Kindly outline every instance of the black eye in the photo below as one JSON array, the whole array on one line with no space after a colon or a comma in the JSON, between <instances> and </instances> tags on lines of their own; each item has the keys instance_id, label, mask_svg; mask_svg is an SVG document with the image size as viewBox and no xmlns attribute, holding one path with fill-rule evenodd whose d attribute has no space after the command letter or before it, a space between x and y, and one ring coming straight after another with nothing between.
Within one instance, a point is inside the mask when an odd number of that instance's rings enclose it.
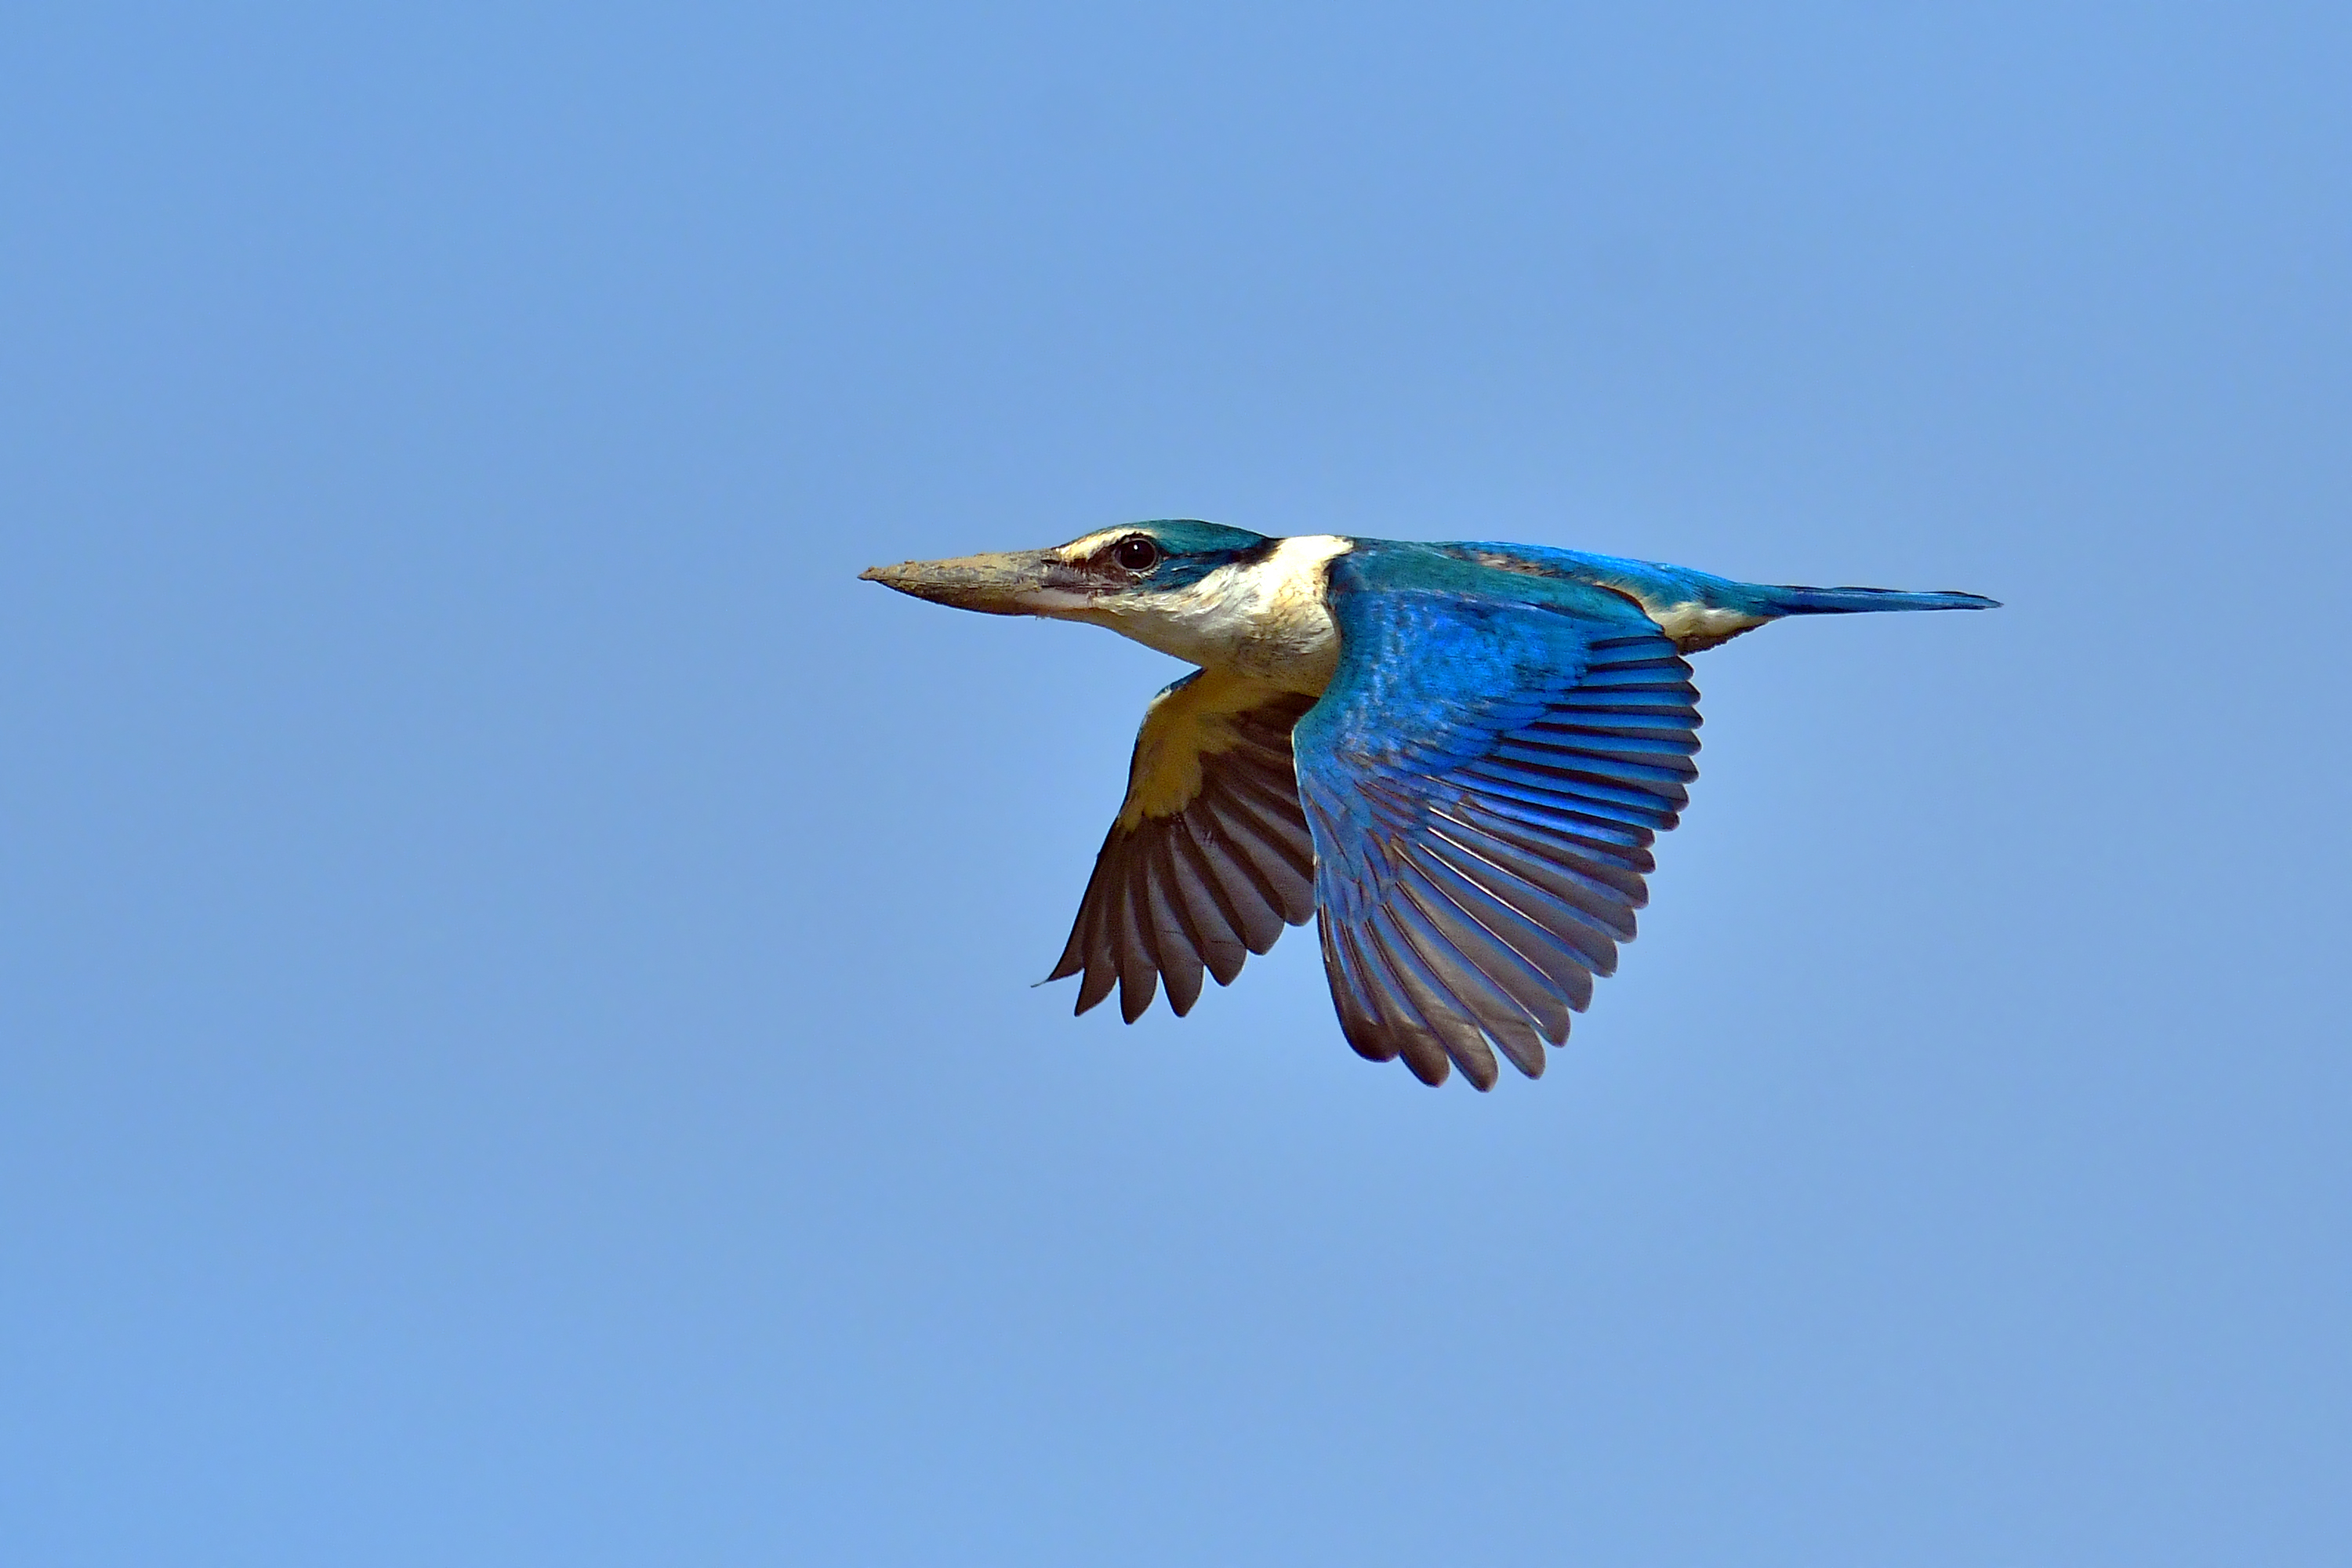
<instances>
[{"instance_id":1,"label":"black eye","mask_svg":"<svg viewBox=\"0 0 2352 1568\"><path fill-rule=\"evenodd\" d=\"M1156 542L1148 537L1138 535L1123 539L1113 549L1113 558L1119 566L1133 572L1145 572L1157 564L1161 558L1161 552Z\"/></svg>"}]
</instances>

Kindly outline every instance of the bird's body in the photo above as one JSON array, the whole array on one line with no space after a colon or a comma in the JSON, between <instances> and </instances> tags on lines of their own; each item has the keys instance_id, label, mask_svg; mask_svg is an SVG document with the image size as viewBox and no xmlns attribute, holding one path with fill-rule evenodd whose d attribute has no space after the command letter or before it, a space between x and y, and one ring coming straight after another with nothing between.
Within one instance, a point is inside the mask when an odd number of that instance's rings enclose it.
<instances>
[{"instance_id":1,"label":"bird's body","mask_svg":"<svg viewBox=\"0 0 2352 1568\"><path fill-rule=\"evenodd\" d=\"M1211 523L1172 520L1105 530L1053 550L875 568L866 577L962 609L1090 621L1198 667L1154 698L1138 736L1129 785L1054 978L1080 976L1080 1013L1118 989L1125 1017L1139 1017L1162 981L1179 1016L1197 1001L1204 973L1225 984L1287 924L1318 917L1327 973L1346 1038L1371 1059L1402 1058L1423 1082L1440 1083L1456 1065L1482 1089L1496 1079L1496 1048L1533 1077L1633 931L1655 834L1674 826L1695 770L1696 698L1684 658L1788 615L1991 606L1976 595L1754 585L1673 566L1523 544L1404 542L1323 535L1273 539Z\"/></svg>"}]
</instances>

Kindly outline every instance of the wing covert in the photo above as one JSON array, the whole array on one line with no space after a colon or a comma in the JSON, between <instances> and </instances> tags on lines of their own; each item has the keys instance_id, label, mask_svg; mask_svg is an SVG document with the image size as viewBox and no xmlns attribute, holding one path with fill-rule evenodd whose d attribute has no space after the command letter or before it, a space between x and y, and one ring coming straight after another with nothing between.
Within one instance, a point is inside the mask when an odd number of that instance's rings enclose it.
<instances>
[{"instance_id":1,"label":"wing covert","mask_svg":"<svg viewBox=\"0 0 2352 1568\"><path fill-rule=\"evenodd\" d=\"M1194 671L1156 696L1138 733L1126 799L1101 847L1065 951L1048 980L1083 975L1075 1011L1084 1014L1118 988L1125 1021L1139 1019L1164 979L1171 1008L1183 1016L1200 997L1204 973L1227 985L1250 954L1268 952L1286 924L1302 924L1314 915L1314 849L1299 800L1291 752L1291 729L1315 700L1223 673Z\"/></svg>"},{"instance_id":2,"label":"wing covert","mask_svg":"<svg viewBox=\"0 0 2352 1568\"><path fill-rule=\"evenodd\" d=\"M1591 999L1592 979L1614 972L1617 944L1633 938L1655 835L1675 826L1696 768L1696 693L1672 643L1629 601L1597 587L1496 571L1415 546L1363 542L1331 564L1326 593L1343 642L1339 668L1319 703L1295 727L1296 771L1316 854L1322 953L1344 1034L1361 1056L1403 1060L1423 1082L1440 1083L1455 1065L1483 1090L1497 1079L1496 1049L1530 1078Z\"/></svg>"}]
</instances>

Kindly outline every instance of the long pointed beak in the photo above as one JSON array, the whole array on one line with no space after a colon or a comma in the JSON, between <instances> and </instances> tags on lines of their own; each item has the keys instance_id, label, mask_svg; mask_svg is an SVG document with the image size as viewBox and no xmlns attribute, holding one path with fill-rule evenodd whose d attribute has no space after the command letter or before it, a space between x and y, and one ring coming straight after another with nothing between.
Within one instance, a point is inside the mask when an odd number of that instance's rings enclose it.
<instances>
[{"instance_id":1,"label":"long pointed beak","mask_svg":"<svg viewBox=\"0 0 2352 1568\"><path fill-rule=\"evenodd\" d=\"M979 554L953 559L872 567L860 574L860 580L879 582L898 592L950 606L998 615L1053 615L1084 607L1090 602L1084 576L1052 550Z\"/></svg>"}]
</instances>

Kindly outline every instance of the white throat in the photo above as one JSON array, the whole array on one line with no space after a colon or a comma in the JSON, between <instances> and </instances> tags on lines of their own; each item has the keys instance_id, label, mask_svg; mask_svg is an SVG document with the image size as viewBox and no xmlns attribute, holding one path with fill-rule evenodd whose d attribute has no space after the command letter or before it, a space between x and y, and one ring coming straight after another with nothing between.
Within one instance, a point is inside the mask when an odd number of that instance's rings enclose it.
<instances>
[{"instance_id":1,"label":"white throat","mask_svg":"<svg viewBox=\"0 0 2352 1568\"><path fill-rule=\"evenodd\" d=\"M1236 674L1285 689L1310 695L1320 694L1337 666L1339 638L1323 595L1328 563L1352 547L1350 540L1320 534L1283 539L1266 557L1252 564L1221 566L1187 588L1131 595L1117 605L1098 605L1086 616L1159 651L1206 668Z\"/></svg>"}]
</instances>

